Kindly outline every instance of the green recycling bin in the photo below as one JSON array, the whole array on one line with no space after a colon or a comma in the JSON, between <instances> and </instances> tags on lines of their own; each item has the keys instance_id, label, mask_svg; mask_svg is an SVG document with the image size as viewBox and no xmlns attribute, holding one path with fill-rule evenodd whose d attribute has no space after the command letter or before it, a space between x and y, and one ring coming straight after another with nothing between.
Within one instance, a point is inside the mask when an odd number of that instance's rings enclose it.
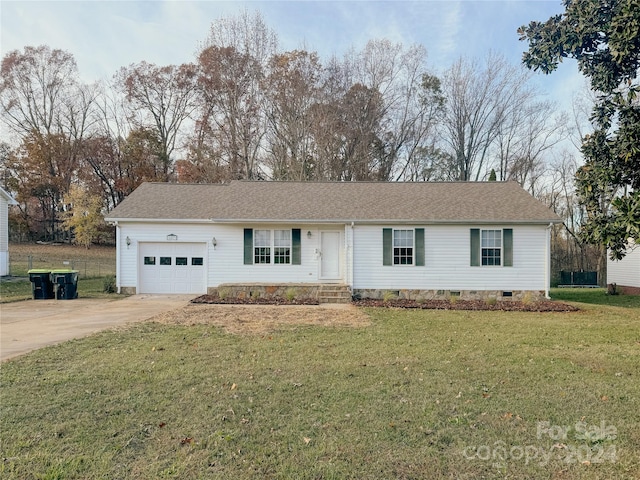
<instances>
[{"instance_id":1,"label":"green recycling bin","mask_svg":"<svg viewBox=\"0 0 640 480\"><path fill-rule=\"evenodd\" d=\"M78 271L67 269L57 269L50 272L50 282L51 282L54 294L54 298L59 299L75 299L78 295L77 291Z\"/></svg>"},{"instance_id":2,"label":"green recycling bin","mask_svg":"<svg viewBox=\"0 0 640 480\"><path fill-rule=\"evenodd\" d=\"M50 274L51 270L47 269L30 269L28 272L30 280L32 284L32 291L33 299L54 299L54 293L53 286L50 280Z\"/></svg>"}]
</instances>

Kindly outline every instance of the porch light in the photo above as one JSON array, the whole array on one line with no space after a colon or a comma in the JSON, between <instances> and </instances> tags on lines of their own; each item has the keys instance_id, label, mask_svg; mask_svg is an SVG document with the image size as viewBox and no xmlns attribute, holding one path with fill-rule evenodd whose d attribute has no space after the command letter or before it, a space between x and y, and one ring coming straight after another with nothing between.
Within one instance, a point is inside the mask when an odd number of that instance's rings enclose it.
<instances>
[{"instance_id":1,"label":"porch light","mask_svg":"<svg viewBox=\"0 0 640 480\"><path fill-rule=\"evenodd\" d=\"M126 241L127 249L131 244L131 240L129 236L126 237Z\"/></svg>"},{"instance_id":2,"label":"porch light","mask_svg":"<svg viewBox=\"0 0 640 480\"><path fill-rule=\"evenodd\" d=\"M213 237L212 240L212 244L214 248L215 249L217 245L217 241L215 237Z\"/></svg>"},{"instance_id":3,"label":"porch light","mask_svg":"<svg viewBox=\"0 0 640 480\"><path fill-rule=\"evenodd\" d=\"M307 238L309 238L309 240L312 236L312 232L309 230L307 233Z\"/></svg>"},{"instance_id":4,"label":"porch light","mask_svg":"<svg viewBox=\"0 0 640 480\"><path fill-rule=\"evenodd\" d=\"M174 234L170 234L166 236L167 241L177 241L178 238L177 235Z\"/></svg>"}]
</instances>

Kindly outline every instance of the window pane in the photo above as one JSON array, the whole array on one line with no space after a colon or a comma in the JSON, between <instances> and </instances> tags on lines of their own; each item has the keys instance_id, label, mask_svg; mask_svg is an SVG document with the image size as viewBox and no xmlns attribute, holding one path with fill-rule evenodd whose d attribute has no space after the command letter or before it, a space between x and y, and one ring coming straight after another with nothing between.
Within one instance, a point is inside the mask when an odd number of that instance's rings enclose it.
<instances>
[{"instance_id":1,"label":"window pane","mask_svg":"<svg viewBox=\"0 0 640 480\"><path fill-rule=\"evenodd\" d=\"M270 246L271 242L271 230L254 230L254 247L266 247Z\"/></svg>"},{"instance_id":2,"label":"window pane","mask_svg":"<svg viewBox=\"0 0 640 480\"><path fill-rule=\"evenodd\" d=\"M483 230L481 234L482 248L501 248L501 230Z\"/></svg>"},{"instance_id":3,"label":"window pane","mask_svg":"<svg viewBox=\"0 0 640 480\"><path fill-rule=\"evenodd\" d=\"M176 257L176 265L178 265L182 266L187 265L187 257Z\"/></svg>"},{"instance_id":4,"label":"window pane","mask_svg":"<svg viewBox=\"0 0 640 480\"><path fill-rule=\"evenodd\" d=\"M274 230L274 247L291 247L291 230Z\"/></svg>"},{"instance_id":5,"label":"window pane","mask_svg":"<svg viewBox=\"0 0 640 480\"><path fill-rule=\"evenodd\" d=\"M155 257L144 257L144 265L154 265L156 264L156 260Z\"/></svg>"},{"instance_id":6,"label":"window pane","mask_svg":"<svg viewBox=\"0 0 640 480\"><path fill-rule=\"evenodd\" d=\"M497 248L496 249L488 248L482 248L482 265L493 266L497 266L501 265L501 249Z\"/></svg>"},{"instance_id":7,"label":"window pane","mask_svg":"<svg viewBox=\"0 0 640 480\"><path fill-rule=\"evenodd\" d=\"M271 249L268 247L255 247L254 250L254 263L259 264L266 264L270 263L270 255Z\"/></svg>"},{"instance_id":8,"label":"window pane","mask_svg":"<svg viewBox=\"0 0 640 480\"><path fill-rule=\"evenodd\" d=\"M171 257L160 257L160 265L170 265L172 264L172 260Z\"/></svg>"},{"instance_id":9,"label":"window pane","mask_svg":"<svg viewBox=\"0 0 640 480\"><path fill-rule=\"evenodd\" d=\"M191 265L194 266L202 266L203 264L203 258L201 257L193 257L191 260Z\"/></svg>"},{"instance_id":10,"label":"window pane","mask_svg":"<svg viewBox=\"0 0 640 480\"><path fill-rule=\"evenodd\" d=\"M290 254L291 250L289 247L274 247L274 264L291 264L291 259Z\"/></svg>"}]
</instances>

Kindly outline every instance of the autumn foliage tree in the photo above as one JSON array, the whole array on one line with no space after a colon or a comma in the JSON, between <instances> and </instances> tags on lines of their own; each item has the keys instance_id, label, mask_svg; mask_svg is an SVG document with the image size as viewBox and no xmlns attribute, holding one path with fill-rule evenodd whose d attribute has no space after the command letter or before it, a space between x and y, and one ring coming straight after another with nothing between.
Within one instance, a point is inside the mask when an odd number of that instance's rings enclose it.
<instances>
[{"instance_id":1,"label":"autumn foliage tree","mask_svg":"<svg viewBox=\"0 0 640 480\"><path fill-rule=\"evenodd\" d=\"M67 208L63 215L63 226L72 232L73 242L88 248L99 237L100 229L104 224L102 208L102 199L100 195L96 194L75 184L64 197L64 202Z\"/></svg>"}]
</instances>

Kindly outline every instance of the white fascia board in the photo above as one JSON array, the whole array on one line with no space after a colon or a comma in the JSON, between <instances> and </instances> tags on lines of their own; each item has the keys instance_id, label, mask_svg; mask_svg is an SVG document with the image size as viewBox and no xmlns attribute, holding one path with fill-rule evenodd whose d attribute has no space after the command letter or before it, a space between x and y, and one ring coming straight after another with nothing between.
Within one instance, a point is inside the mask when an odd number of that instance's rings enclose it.
<instances>
[{"instance_id":1,"label":"white fascia board","mask_svg":"<svg viewBox=\"0 0 640 480\"><path fill-rule=\"evenodd\" d=\"M212 222L207 219L160 219L138 218L121 218L105 217L105 222L116 224L119 223L169 223L173 224L177 223L184 224L199 224L197 223L208 224Z\"/></svg>"},{"instance_id":2,"label":"white fascia board","mask_svg":"<svg viewBox=\"0 0 640 480\"><path fill-rule=\"evenodd\" d=\"M520 225L542 225L546 226L550 223L559 224L563 221L556 219L539 220L535 221L529 220L497 220L493 219L467 220L440 220L436 221L432 220L416 219L374 219L370 220L350 219L210 219L209 222L227 224L255 224L266 223L281 224L285 223L300 224L348 224L373 225L396 225L400 224L411 225L485 225L507 224Z\"/></svg>"}]
</instances>

